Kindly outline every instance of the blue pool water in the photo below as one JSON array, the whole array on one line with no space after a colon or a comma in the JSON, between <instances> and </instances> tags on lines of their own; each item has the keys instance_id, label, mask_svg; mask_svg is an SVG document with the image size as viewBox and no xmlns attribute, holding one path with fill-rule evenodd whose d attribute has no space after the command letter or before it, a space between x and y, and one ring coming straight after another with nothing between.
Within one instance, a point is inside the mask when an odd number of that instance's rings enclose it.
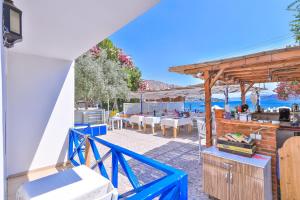
<instances>
[{"instance_id":1,"label":"blue pool water","mask_svg":"<svg viewBox=\"0 0 300 200\"><path fill-rule=\"evenodd\" d=\"M266 109L268 108L279 107L284 106L291 107L293 103L295 103L300 104L300 98L292 99L286 100L288 101L279 100L276 95L272 95L270 96L261 96L260 101L260 103L261 107ZM204 102L200 101L198 102L185 102L185 109L190 110L199 110L200 112L204 112L205 108L204 107ZM241 105L241 100L229 100L230 109L234 109L236 106ZM212 106L216 105L221 107L224 108L224 101L220 101L222 102L212 102ZM249 107L252 111L254 110L254 106L252 104L250 99L248 98L247 97L246 102L249 106Z\"/></svg>"}]
</instances>

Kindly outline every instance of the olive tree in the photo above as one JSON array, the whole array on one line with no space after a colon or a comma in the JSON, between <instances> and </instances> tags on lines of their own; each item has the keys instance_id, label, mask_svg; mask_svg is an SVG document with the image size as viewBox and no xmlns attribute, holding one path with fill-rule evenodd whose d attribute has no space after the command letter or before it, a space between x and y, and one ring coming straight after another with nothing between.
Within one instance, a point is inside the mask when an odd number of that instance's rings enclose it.
<instances>
[{"instance_id":1,"label":"olive tree","mask_svg":"<svg viewBox=\"0 0 300 200\"><path fill-rule=\"evenodd\" d=\"M129 92L127 85L127 74L119 67L118 63L108 59L106 53L103 49L96 57L93 53L88 52L81 56L76 60L75 69L75 100L78 101L82 100L93 104L100 102L114 101L119 98L126 99Z\"/></svg>"}]
</instances>

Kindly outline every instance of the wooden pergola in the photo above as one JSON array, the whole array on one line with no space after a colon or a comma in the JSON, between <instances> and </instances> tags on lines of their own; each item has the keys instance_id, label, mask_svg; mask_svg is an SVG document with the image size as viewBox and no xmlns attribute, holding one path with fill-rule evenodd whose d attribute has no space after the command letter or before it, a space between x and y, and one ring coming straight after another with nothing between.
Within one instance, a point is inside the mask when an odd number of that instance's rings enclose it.
<instances>
[{"instance_id":1,"label":"wooden pergola","mask_svg":"<svg viewBox=\"0 0 300 200\"><path fill-rule=\"evenodd\" d=\"M300 80L300 46L292 47L267 51L236 57L212 61L187 65L177 66L169 68L169 71L188 75L192 75L197 78L204 79L205 97L206 127L206 142L207 146L212 146L211 105L211 90L217 81L221 81L227 84L240 84L241 94L241 99L243 104L245 103L247 91L256 83L263 83Z\"/></svg>"}]
</instances>

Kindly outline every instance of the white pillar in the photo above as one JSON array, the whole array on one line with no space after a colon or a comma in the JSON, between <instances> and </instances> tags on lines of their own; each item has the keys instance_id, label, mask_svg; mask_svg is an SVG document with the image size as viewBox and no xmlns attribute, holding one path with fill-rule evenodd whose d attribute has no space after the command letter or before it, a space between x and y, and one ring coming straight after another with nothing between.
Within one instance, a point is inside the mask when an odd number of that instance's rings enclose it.
<instances>
[{"instance_id":1,"label":"white pillar","mask_svg":"<svg viewBox=\"0 0 300 200\"><path fill-rule=\"evenodd\" d=\"M6 190L7 185L6 180L6 167L5 140L5 136L6 130L5 132L6 101L6 61L5 56L6 58L6 53L4 48L3 46L2 31L1 31L0 42L0 46L1 50L0 59L1 68L0 75L0 199L7 199ZM3 0L0 0L0 11L1 15L0 20L2 23L2 10ZM3 30L2 29L2 24L1 22L1 26L0 30Z\"/></svg>"}]
</instances>

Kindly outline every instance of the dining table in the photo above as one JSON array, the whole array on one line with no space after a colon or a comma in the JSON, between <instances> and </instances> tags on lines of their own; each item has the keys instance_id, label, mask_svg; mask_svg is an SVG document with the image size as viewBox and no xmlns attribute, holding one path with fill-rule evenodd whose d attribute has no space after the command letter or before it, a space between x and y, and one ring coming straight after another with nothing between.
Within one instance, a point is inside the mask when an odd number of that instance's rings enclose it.
<instances>
[{"instance_id":1,"label":"dining table","mask_svg":"<svg viewBox=\"0 0 300 200\"><path fill-rule=\"evenodd\" d=\"M172 117L166 117L161 119L161 124L162 132L165 137L166 133L166 129L169 128L173 128L173 137L176 138L177 136L178 130L179 132L180 127L185 126L186 126L189 133L192 131L193 122L191 118L189 117L185 118L183 117L179 118L181 117L170 118Z\"/></svg>"},{"instance_id":2,"label":"dining table","mask_svg":"<svg viewBox=\"0 0 300 200\"><path fill-rule=\"evenodd\" d=\"M144 116L140 115L133 115L129 118L129 122L131 125L133 129L134 127L134 125L137 124L138 126L138 130L140 131L143 124L143 122Z\"/></svg>"},{"instance_id":3,"label":"dining table","mask_svg":"<svg viewBox=\"0 0 300 200\"><path fill-rule=\"evenodd\" d=\"M123 117L115 116L113 117L112 117L110 121L111 121L111 128L113 132L115 128L115 122L117 125L117 129L118 129L122 130L123 128Z\"/></svg>"},{"instance_id":4,"label":"dining table","mask_svg":"<svg viewBox=\"0 0 300 200\"><path fill-rule=\"evenodd\" d=\"M147 116L143 118L143 124L144 132L146 132L147 126L150 126L153 134L155 133L155 126L160 124L161 120L161 117L151 116Z\"/></svg>"}]
</instances>

